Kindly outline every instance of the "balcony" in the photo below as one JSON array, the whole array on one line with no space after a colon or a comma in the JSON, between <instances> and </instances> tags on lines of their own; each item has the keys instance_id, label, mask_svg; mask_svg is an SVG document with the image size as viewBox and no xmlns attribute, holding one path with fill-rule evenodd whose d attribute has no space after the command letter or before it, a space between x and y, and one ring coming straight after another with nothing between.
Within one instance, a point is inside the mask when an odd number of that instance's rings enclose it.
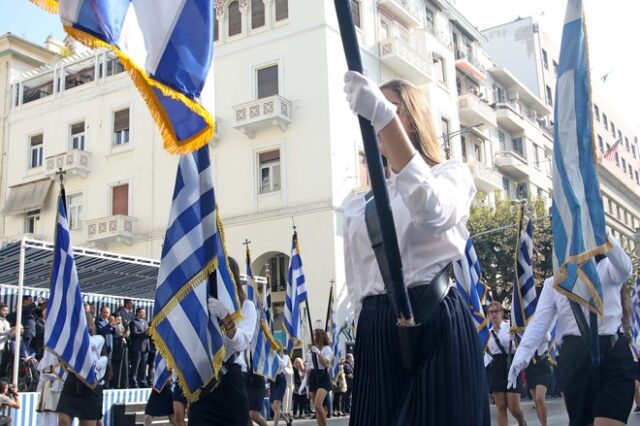
<instances>
[{"instance_id":1,"label":"balcony","mask_svg":"<svg viewBox=\"0 0 640 426\"><path fill-rule=\"evenodd\" d=\"M104 245L112 243L121 243L129 245L133 242L133 225L135 221L133 217L121 215L115 215L86 221L87 229L87 241L100 245Z\"/></svg>"},{"instance_id":2,"label":"balcony","mask_svg":"<svg viewBox=\"0 0 640 426\"><path fill-rule=\"evenodd\" d=\"M462 50L455 51L456 63L456 68L479 83L483 83L486 79L485 74L485 68L478 62L476 58L467 52Z\"/></svg>"},{"instance_id":3,"label":"balcony","mask_svg":"<svg viewBox=\"0 0 640 426\"><path fill-rule=\"evenodd\" d=\"M496 119L499 126L504 128L510 132L519 132L525 130L525 125L524 120L511 104L500 103L496 105Z\"/></svg>"},{"instance_id":4,"label":"balcony","mask_svg":"<svg viewBox=\"0 0 640 426\"><path fill-rule=\"evenodd\" d=\"M390 68L404 78L417 84L426 84L433 81L432 68L432 62L429 57L428 51L423 41L402 27L398 25L390 29L389 37L380 42L380 59L382 63Z\"/></svg>"},{"instance_id":5,"label":"balcony","mask_svg":"<svg viewBox=\"0 0 640 426\"><path fill-rule=\"evenodd\" d=\"M485 102L473 94L466 94L458 97L458 109L461 122L469 125L482 124L484 128L493 128L497 127L496 116L496 112Z\"/></svg>"},{"instance_id":6,"label":"balcony","mask_svg":"<svg viewBox=\"0 0 640 426\"><path fill-rule=\"evenodd\" d=\"M495 154L493 163L497 166L501 168L516 178L521 178L530 175L526 158L514 151L500 151Z\"/></svg>"},{"instance_id":7,"label":"balcony","mask_svg":"<svg viewBox=\"0 0 640 426\"><path fill-rule=\"evenodd\" d=\"M60 168L68 174L66 175L75 175L86 178L90 171L89 165L90 153L86 151L76 150L69 150L69 151L47 157L45 167L45 175L55 180L56 178L56 173Z\"/></svg>"},{"instance_id":8,"label":"balcony","mask_svg":"<svg viewBox=\"0 0 640 426\"><path fill-rule=\"evenodd\" d=\"M488 193L491 193L502 188L502 178L500 174L481 162L473 162L468 164L475 183L478 190Z\"/></svg>"},{"instance_id":9,"label":"balcony","mask_svg":"<svg viewBox=\"0 0 640 426\"><path fill-rule=\"evenodd\" d=\"M285 131L291 120L292 105L290 101L279 95L275 95L238 105L232 107L235 113L235 123L233 127L246 135L250 138L253 138L256 132L267 128L278 127L281 131Z\"/></svg>"},{"instance_id":10,"label":"balcony","mask_svg":"<svg viewBox=\"0 0 640 426\"><path fill-rule=\"evenodd\" d=\"M420 15L420 11L416 4L415 4L410 0L379 0L380 8L393 16L407 28L415 28L421 24Z\"/></svg>"}]
</instances>

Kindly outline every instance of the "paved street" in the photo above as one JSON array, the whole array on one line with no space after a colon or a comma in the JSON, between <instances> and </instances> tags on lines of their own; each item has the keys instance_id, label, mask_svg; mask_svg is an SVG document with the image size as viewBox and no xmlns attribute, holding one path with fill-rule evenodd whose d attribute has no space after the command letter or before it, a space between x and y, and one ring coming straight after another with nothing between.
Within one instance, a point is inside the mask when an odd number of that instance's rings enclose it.
<instances>
[{"instance_id":1,"label":"paved street","mask_svg":"<svg viewBox=\"0 0 640 426\"><path fill-rule=\"evenodd\" d=\"M557 398L547 400L549 409L548 420L548 426L568 426L568 419L561 400ZM525 413L528 426L538 426L540 425L531 401L524 401L522 406ZM334 426L348 426L348 418L333 418L329 420L328 424ZM640 426L640 414L631 413L628 424L630 426ZM315 420L295 420L293 425L316 425ZM492 425L495 425L495 407L491 406L492 416ZM510 416L509 426L517 426L517 423ZM279 423L283 426L285 423Z\"/></svg>"}]
</instances>

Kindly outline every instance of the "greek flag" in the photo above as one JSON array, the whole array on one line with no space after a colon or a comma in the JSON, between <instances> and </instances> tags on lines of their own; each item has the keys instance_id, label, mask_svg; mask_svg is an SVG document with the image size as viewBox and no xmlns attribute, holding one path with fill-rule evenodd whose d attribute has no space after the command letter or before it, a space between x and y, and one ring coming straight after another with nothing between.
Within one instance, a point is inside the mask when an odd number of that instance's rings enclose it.
<instances>
[{"instance_id":1,"label":"greek flag","mask_svg":"<svg viewBox=\"0 0 640 426\"><path fill-rule=\"evenodd\" d=\"M100 1L96 0L31 0L52 12L58 11L66 32L74 38L93 48L107 48L113 51L130 75L147 105L162 135L165 149L173 153L189 153L208 143L214 135L214 122L211 105L204 106L202 100L213 101L214 0L139 1L123 0Z\"/></svg>"},{"instance_id":2,"label":"greek flag","mask_svg":"<svg viewBox=\"0 0 640 426\"><path fill-rule=\"evenodd\" d=\"M518 240L516 254L516 271L513 292L511 315L511 325L513 331L520 332L524 330L528 322L535 312L537 301L537 295L535 287L532 264L533 252L532 227L531 220L528 220L526 227L521 228L522 220L519 220Z\"/></svg>"},{"instance_id":3,"label":"greek flag","mask_svg":"<svg viewBox=\"0 0 640 426\"><path fill-rule=\"evenodd\" d=\"M586 305L594 312L603 315L602 290L593 255L604 252L611 245L606 238L604 211L596 172L591 109L590 84L583 16L583 5L581 0L569 0L566 11L559 62L554 117L553 199L552 212L554 287L574 301Z\"/></svg>"},{"instance_id":4,"label":"greek flag","mask_svg":"<svg viewBox=\"0 0 640 426\"><path fill-rule=\"evenodd\" d=\"M267 281L267 285L265 286L264 291L263 298L264 296L263 304L263 308L264 318L269 329L269 330L273 330L272 312L272 307L271 288L270 283L271 282Z\"/></svg>"},{"instance_id":5,"label":"greek flag","mask_svg":"<svg viewBox=\"0 0 640 426\"><path fill-rule=\"evenodd\" d=\"M171 374L167 367L166 363L159 352L157 352L154 361L154 379L153 388L156 392L160 393L164 387L171 378Z\"/></svg>"},{"instance_id":6,"label":"greek flag","mask_svg":"<svg viewBox=\"0 0 640 426\"><path fill-rule=\"evenodd\" d=\"M287 350L289 354L300 338L300 303L304 302L307 298L307 293L305 284L305 280L299 246L297 233L294 229L292 240L292 251L288 273L287 288L285 302L284 320L283 323L287 336Z\"/></svg>"},{"instance_id":7,"label":"greek flag","mask_svg":"<svg viewBox=\"0 0 640 426\"><path fill-rule=\"evenodd\" d=\"M234 287L225 282L223 278L230 276L223 248L222 231L217 214L208 147L203 147L195 152L180 157L167 230L165 236L158 275L151 332L158 351L175 374L188 400L193 402L199 395L200 389L214 379L225 357L222 337L217 318L210 318L207 300L213 292L231 314L237 317L240 305ZM210 275L217 269L217 287L211 286Z\"/></svg>"},{"instance_id":8,"label":"greek flag","mask_svg":"<svg viewBox=\"0 0 640 426\"><path fill-rule=\"evenodd\" d=\"M331 321L331 328L329 332L331 339L332 345L332 349L334 356L333 358L331 372L332 372L331 376L334 382L336 380L339 369L339 361L342 356L342 353L340 347L339 335L339 331L337 326L336 317L335 301L333 295L333 287L330 291L330 299Z\"/></svg>"},{"instance_id":9,"label":"greek flag","mask_svg":"<svg viewBox=\"0 0 640 426\"><path fill-rule=\"evenodd\" d=\"M636 359L640 359L640 278L638 278L635 283L635 285L631 289L632 313L630 321L630 325L632 337L631 342L631 347L634 352Z\"/></svg>"},{"instance_id":10,"label":"greek flag","mask_svg":"<svg viewBox=\"0 0 640 426\"><path fill-rule=\"evenodd\" d=\"M58 212L55 233L54 258L51 276L50 296L45 324L45 347L57 356L67 369L92 388L96 386L96 363L90 349L90 339L86 315L83 306L78 278L68 226L65 202L65 192L62 188L58 201Z\"/></svg>"},{"instance_id":11,"label":"greek flag","mask_svg":"<svg viewBox=\"0 0 640 426\"><path fill-rule=\"evenodd\" d=\"M252 342L252 360L254 373L262 376L273 381L279 372L278 354L279 346L273 337L267 323L264 314L264 310L260 315L261 310L258 309L258 319L257 329Z\"/></svg>"},{"instance_id":12,"label":"greek flag","mask_svg":"<svg viewBox=\"0 0 640 426\"><path fill-rule=\"evenodd\" d=\"M465 254L463 258L453 262L453 266L457 289L469 308L473 318L481 345L485 347L489 338L489 325L483 309L483 301L486 296L488 289L486 285L481 282L481 267L478 259L471 239L468 239L465 248Z\"/></svg>"},{"instance_id":13,"label":"greek flag","mask_svg":"<svg viewBox=\"0 0 640 426\"><path fill-rule=\"evenodd\" d=\"M548 355L549 360L553 365L557 365L557 359L559 352L557 341L557 321L554 323L550 333L551 338L549 342Z\"/></svg>"}]
</instances>

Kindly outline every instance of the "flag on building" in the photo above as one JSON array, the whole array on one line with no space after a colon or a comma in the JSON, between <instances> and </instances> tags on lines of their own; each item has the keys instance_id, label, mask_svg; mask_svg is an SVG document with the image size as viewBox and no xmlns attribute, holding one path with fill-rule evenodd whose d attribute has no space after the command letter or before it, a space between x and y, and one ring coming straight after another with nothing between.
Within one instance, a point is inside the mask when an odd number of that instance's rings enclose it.
<instances>
[{"instance_id":1,"label":"flag on building","mask_svg":"<svg viewBox=\"0 0 640 426\"><path fill-rule=\"evenodd\" d=\"M537 303L537 296L534 279L532 263L533 255L532 224L530 218L527 223L523 228L523 209L520 210L518 224L518 236L516 248L515 271L516 271L512 297L511 322L512 331L520 333L524 330L535 311Z\"/></svg>"},{"instance_id":2,"label":"flag on building","mask_svg":"<svg viewBox=\"0 0 640 426\"><path fill-rule=\"evenodd\" d=\"M90 0L31 0L52 12L58 11L66 32L74 38L92 48L107 48L115 53L139 90L162 134L165 150L174 153L190 153L208 143L214 135L213 98L213 54L215 13L214 0L179 0L166 2L119 0L102 1Z\"/></svg>"},{"instance_id":3,"label":"flag on building","mask_svg":"<svg viewBox=\"0 0 640 426\"><path fill-rule=\"evenodd\" d=\"M622 140L618 139L619 140L614 143L614 145L609 148L603 155L604 159L608 161L610 161L614 160L615 156L616 156L617 150L620 145Z\"/></svg>"},{"instance_id":4,"label":"flag on building","mask_svg":"<svg viewBox=\"0 0 640 426\"><path fill-rule=\"evenodd\" d=\"M297 233L294 229L292 240L292 250L288 272L287 287L285 301L284 319L283 323L287 336L287 350L290 354L297 341L301 338L300 334L300 325L301 315L300 304L307 299L307 293L305 284L305 280L299 246Z\"/></svg>"},{"instance_id":5,"label":"flag on building","mask_svg":"<svg viewBox=\"0 0 640 426\"><path fill-rule=\"evenodd\" d=\"M220 250L222 245L211 171L208 147L203 147L195 152L180 157L167 230L165 235L157 281L151 333L158 350L170 369L176 374L180 385L189 401L197 399L201 388L215 379L224 359L224 347L218 319L210 317L207 300L214 293L236 319L240 314L238 297L233 286L220 280L221 275L217 272L217 286L211 286L210 281L216 269L228 269L226 259L222 262ZM231 276L228 270L222 276Z\"/></svg>"},{"instance_id":6,"label":"flag on building","mask_svg":"<svg viewBox=\"0 0 640 426\"><path fill-rule=\"evenodd\" d=\"M68 371L72 372L82 381L92 388L97 384L96 369L96 362L90 349L90 338L86 315L82 301L79 281L76 268L70 234L68 227L64 188L62 188L58 200L58 208L55 232L54 254L53 265L51 274L50 297L47 306L47 316L45 322L44 338L46 349L55 354Z\"/></svg>"},{"instance_id":7,"label":"flag on building","mask_svg":"<svg viewBox=\"0 0 640 426\"><path fill-rule=\"evenodd\" d=\"M604 211L595 164L589 73L583 15L583 5L581 0L568 0L559 61L554 118L553 192L552 214L554 283L556 289L571 299L588 307L594 312L603 315L602 290L593 255L606 252L610 244L606 238Z\"/></svg>"},{"instance_id":8,"label":"flag on building","mask_svg":"<svg viewBox=\"0 0 640 426\"><path fill-rule=\"evenodd\" d=\"M472 315L482 347L485 347L489 338L489 325L483 307L483 302L489 289L481 280L481 267L471 239L468 239L465 248L465 253L463 258L453 262L453 266L457 289L468 307Z\"/></svg>"},{"instance_id":9,"label":"flag on building","mask_svg":"<svg viewBox=\"0 0 640 426\"><path fill-rule=\"evenodd\" d=\"M159 352L157 352L154 361L154 377L153 390L159 393L161 392L166 384L171 378L171 374L168 368L166 363Z\"/></svg>"}]
</instances>

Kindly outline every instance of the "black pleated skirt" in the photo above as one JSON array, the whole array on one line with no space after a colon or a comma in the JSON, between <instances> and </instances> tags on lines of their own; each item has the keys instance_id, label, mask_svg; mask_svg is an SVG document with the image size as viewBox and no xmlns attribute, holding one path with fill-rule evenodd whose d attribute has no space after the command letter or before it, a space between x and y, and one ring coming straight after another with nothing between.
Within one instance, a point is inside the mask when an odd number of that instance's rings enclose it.
<instances>
[{"instance_id":1,"label":"black pleated skirt","mask_svg":"<svg viewBox=\"0 0 640 426\"><path fill-rule=\"evenodd\" d=\"M188 415L190 426L208 426L212 425L223 426L247 426L249 418L249 407L246 386L246 379L239 365L233 363L221 380L221 384L212 391L202 394L198 400L191 404Z\"/></svg>"},{"instance_id":2,"label":"black pleated skirt","mask_svg":"<svg viewBox=\"0 0 640 426\"><path fill-rule=\"evenodd\" d=\"M350 426L490 426L487 384L482 354L475 327L467 308L453 287L423 329L421 339L426 350L420 365L415 371L407 372L402 368L398 346L398 335L395 318L386 295L365 297L358 323L355 352L355 374ZM420 288L410 290L413 298Z\"/></svg>"},{"instance_id":3,"label":"black pleated skirt","mask_svg":"<svg viewBox=\"0 0 640 426\"><path fill-rule=\"evenodd\" d=\"M159 393L154 390L151 391L149 398L145 407L145 413L154 417L168 416L174 414L173 407L173 393L169 384L166 384L160 393Z\"/></svg>"},{"instance_id":4,"label":"black pleated skirt","mask_svg":"<svg viewBox=\"0 0 640 426\"><path fill-rule=\"evenodd\" d=\"M58 412L66 414L72 418L77 418L80 420L97 420L102 418L103 391L101 386L96 386L93 390L77 378L75 374L69 373L63 387L57 407Z\"/></svg>"}]
</instances>

